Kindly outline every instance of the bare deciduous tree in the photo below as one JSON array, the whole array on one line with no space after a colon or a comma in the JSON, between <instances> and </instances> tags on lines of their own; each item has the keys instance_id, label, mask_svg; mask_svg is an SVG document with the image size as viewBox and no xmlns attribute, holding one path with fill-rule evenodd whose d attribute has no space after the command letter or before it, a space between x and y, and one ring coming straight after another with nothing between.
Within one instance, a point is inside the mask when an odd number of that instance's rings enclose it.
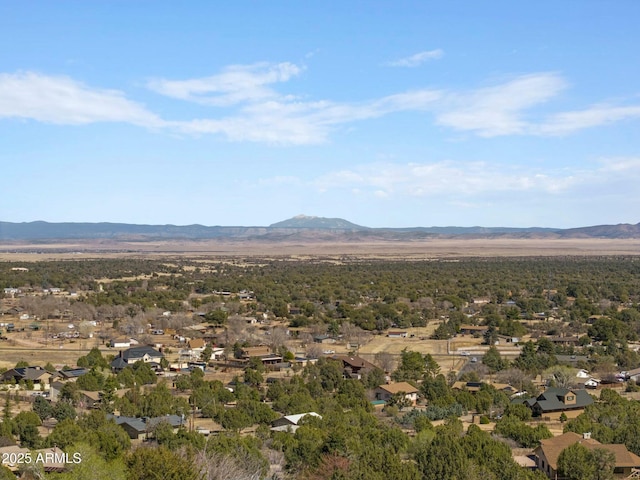
<instances>
[{"instance_id":1,"label":"bare deciduous tree","mask_svg":"<svg viewBox=\"0 0 640 480\"><path fill-rule=\"evenodd\" d=\"M228 345L233 344L239 341L244 339L246 335L246 330L247 324L245 320L240 317L232 317L227 320L227 327L225 331L225 343Z\"/></svg>"},{"instance_id":2,"label":"bare deciduous tree","mask_svg":"<svg viewBox=\"0 0 640 480\"><path fill-rule=\"evenodd\" d=\"M548 372L549 378L554 382L557 387L562 388L571 388L575 386L577 378L576 379L575 372L571 368L564 366L558 365L551 368Z\"/></svg>"},{"instance_id":3,"label":"bare deciduous tree","mask_svg":"<svg viewBox=\"0 0 640 480\"><path fill-rule=\"evenodd\" d=\"M385 352L380 352L375 354L374 360L376 365L381 368L384 372L389 373L395 369L396 361L393 356L389 353Z\"/></svg>"},{"instance_id":4,"label":"bare deciduous tree","mask_svg":"<svg viewBox=\"0 0 640 480\"><path fill-rule=\"evenodd\" d=\"M97 314L96 308L92 305L82 302L73 302L70 307L70 309L73 313L74 319L76 319L92 321L96 318Z\"/></svg>"},{"instance_id":5,"label":"bare deciduous tree","mask_svg":"<svg viewBox=\"0 0 640 480\"><path fill-rule=\"evenodd\" d=\"M238 458L215 452L208 452L201 450L195 455L194 460L196 466L204 480L260 480L263 476L263 467L259 461L252 457Z\"/></svg>"},{"instance_id":6,"label":"bare deciduous tree","mask_svg":"<svg viewBox=\"0 0 640 480\"><path fill-rule=\"evenodd\" d=\"M305 348L307 358L315 359L320 357L322 354L323 349L321 345L317 343L311 343L307 345L306 350Z\"/></svg>"},{"instance_id":7,"label":"bare deciduous tree","mask_svg":"<svg viewBox=\"0 0 640 480\"><path fill-rule=\"evenodd\" d=\"M270 332L268 343L272 350L272 351L276 352L280 347L285 346L289 338L287 334L287 330L282 327L274 327Z\"/></svg>"},{"instance_id":8,"label":"bare deciduous tree","mask_svg":"<svg viewBox=\"0 0 640 480\"><path fill-rule=\"evenodd\" d=\"M500 382L509 384L518 389L523 390L527 385L531 383L533 377L519 369L515 368L511 368L498 373L497 377Z\"/></svg>"},{"instance_id":9,"label":"bare deciduous tree","mask_svg":"<svg viewBox=\"0 0 640 480\"><path fill-rule=\"evenodd\" d=\"M126 335L132 336L142 333L146 331L148 322L144 314L143 313L139 313L133 317L128 318L120 324L120 331Z\"/></svg>"}]
</instances>

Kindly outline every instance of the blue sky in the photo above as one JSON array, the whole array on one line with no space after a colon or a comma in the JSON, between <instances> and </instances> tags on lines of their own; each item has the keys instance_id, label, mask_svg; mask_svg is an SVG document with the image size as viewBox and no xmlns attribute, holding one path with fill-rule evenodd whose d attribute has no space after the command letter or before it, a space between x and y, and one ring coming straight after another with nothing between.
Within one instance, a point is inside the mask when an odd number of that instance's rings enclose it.
<instances>
[{"instance_id":1,"label":"blue sky","mask_svg":"<svg viewBox=\"0 0 640 480\"><path fill-rule=\"evenodd\" d=\"M456 226L568 227L640 222L640 63L638 59L640 4L637 0L491 1L305 1L235 2L113 1L15 2L0 0L0 221L103 221L153 224L266 225L300 214L343 218L369 227Z\"/></svg>"}]
</instances>

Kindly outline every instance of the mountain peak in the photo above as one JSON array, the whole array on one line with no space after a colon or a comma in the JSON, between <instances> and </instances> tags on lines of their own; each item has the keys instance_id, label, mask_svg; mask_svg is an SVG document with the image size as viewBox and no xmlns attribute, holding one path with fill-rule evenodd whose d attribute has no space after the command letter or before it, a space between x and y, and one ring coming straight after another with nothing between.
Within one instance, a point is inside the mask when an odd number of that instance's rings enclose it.
<instances>
[{"instance_id":1,"label":"mountain peak","mask_svg":"<svg viewBox=\"0 0 640 480\"><path fill-rule=\"evenodd\" d=\"M355 224L340 218L329 218L300 214L286 220L272 224L268 228L294 228L311 229L356 230L364 230L367 228Z\"/></svg>"}]
</instances>

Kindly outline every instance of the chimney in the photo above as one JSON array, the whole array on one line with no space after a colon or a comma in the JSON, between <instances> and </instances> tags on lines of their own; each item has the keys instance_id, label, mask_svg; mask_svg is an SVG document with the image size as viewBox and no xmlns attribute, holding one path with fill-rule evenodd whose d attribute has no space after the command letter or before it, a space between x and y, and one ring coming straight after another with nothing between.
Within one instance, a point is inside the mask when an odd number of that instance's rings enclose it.
<instances>
[{"instance_id":1,"label":"chimney","mask_svg":"<svg viewBox=\"0 0 640 480\"><path fill-rule=\"evenodd\" d=\"M584 432L583 434L583 438L584 440L589 439L591 439L591 432Z\"/></svg>"}]
</instances>

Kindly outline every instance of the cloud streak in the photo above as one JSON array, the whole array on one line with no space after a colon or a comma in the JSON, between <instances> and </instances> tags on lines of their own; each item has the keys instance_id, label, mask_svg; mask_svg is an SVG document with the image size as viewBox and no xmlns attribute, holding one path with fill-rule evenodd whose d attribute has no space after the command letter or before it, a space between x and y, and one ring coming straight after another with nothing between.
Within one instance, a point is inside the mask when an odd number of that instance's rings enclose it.
<instances>
[{"instance_id":1,"label":"cloud streak","mask_svg":"<svg viewBox=\"0 0 640 480\"><path fill-rule=\"evenodd\" d=\"M531 133L531 122L526 119L526 110L549 101L566 88L566 81L556 74L550 73L541 73L522 76L502 84L466 93L453 93L449 94L441 112L436 115L436 122L440 125L450 127L457 130L470 131L484 137L490 137L506 135Z\"/></svg>"},{"instance_id":2,"label":"cloud streak","mask_svg":"<svg viewBox=\"0 0 640 480\"><path fill-rule=\"evenodd\" d=\"M304 68L287 62L275 64L263 62L250 65L234 65L224 68L220 74L202 78L175 81L163 79L154 79L147 83L148 88L160 94L170 97L220 107L235 105L240 103L263 101L282 97L268 86L270 85L287 81L303 72Z\"/></svg>"},{"instance_id":3,"label":"cloud streak","mask_svg":"<svg viewBox=\"0 0 640 480\"><path fill-rule=\"evenodd\" d=\"M342 126L399 112L424 112L424 129L432 123L441 127L482 137L494 137L511 135L554 136L568 135L587 129L640 117L640 105L622 105L596 104L581 110L541 114L540 107L547 104L567 88L567 81L558 74L545 72L519 76L495 85L467 91L425 88L401 92L357 102L340 102L324 99L316 100L280 92L275 88L303 74L306 68L287 62L229 66L216 75L196 79L176 80L155 79L148 82L148 88L164 97L210 107L210 115L182 120L163 119L141 104L131 100L121 91L93 88L66 76L49 76L32 72L0 73L0 118L20 118L61 125L78 125L99 122L120 122L148 128L162 129L187 135L219 135L230 141L244 141L283 145L307 145L327 142L334 131Z\"/></svg>"},{"instance_id":4,"label":"cloud streak","mask_svg":"<svg viewBox=\"0 0 640 480\"><path fill-rule=\"evenodd\" d=\"M640 105L623 107L603 104L604 105L596 105L583 110L561 113L553 115L542 124L533 128L534 132L543 135L567 135L584 129L611 124L629 119L640 118Z\"/></svg>"},{"instance_id":5,"label":"cloud streak","mask_svg":"<svg viewBox=\"0 0 640 480\"><path fill-rule=\"evenodd\" d=\"M490 197L498 195L564 195L580 189L588 190L596 186L600 188L620 183L634 184L640 181L640 157L606 159L593 166L580 169L564 169L548 170L534 169L521 165L502 165L483 162L464 162L444 161L428 163L377 163L362 165L356 168L331 172L308 182L310 186L321 192L336 190L356 191L381 198L416 197L442 197L456 199L459 203L471 198Z\"/></svg>"},{"instance_id":6,"label":"cloud streak","mask_svg":"<svg viewBox=\"0 0 640 480\"><path fill-rule=\"evenodd\" d=\"M14 74L0 74L0 117L31 119L46 123L73 125L79 125L100 122L122 122L150 128L167 126L165 122L141 105L126 99L124 94L118 91L91 88L66 76L48 76L32 72L19 72Z\"/></svg>"},{"instance_id":7,"label":"cloud streak","mask_svg":"<svg viewBox=\"0 0 640 480\"><path fill-rule=\"evenodd\" d=\"M387 63L386 65L392 67L399 67L412 68L417 67L426 62L432 60L441 59L444 55L444 51L440 49L434 49L436 50L423 51L410 56L398 59Z\"/></svg>"}]
</instances>

